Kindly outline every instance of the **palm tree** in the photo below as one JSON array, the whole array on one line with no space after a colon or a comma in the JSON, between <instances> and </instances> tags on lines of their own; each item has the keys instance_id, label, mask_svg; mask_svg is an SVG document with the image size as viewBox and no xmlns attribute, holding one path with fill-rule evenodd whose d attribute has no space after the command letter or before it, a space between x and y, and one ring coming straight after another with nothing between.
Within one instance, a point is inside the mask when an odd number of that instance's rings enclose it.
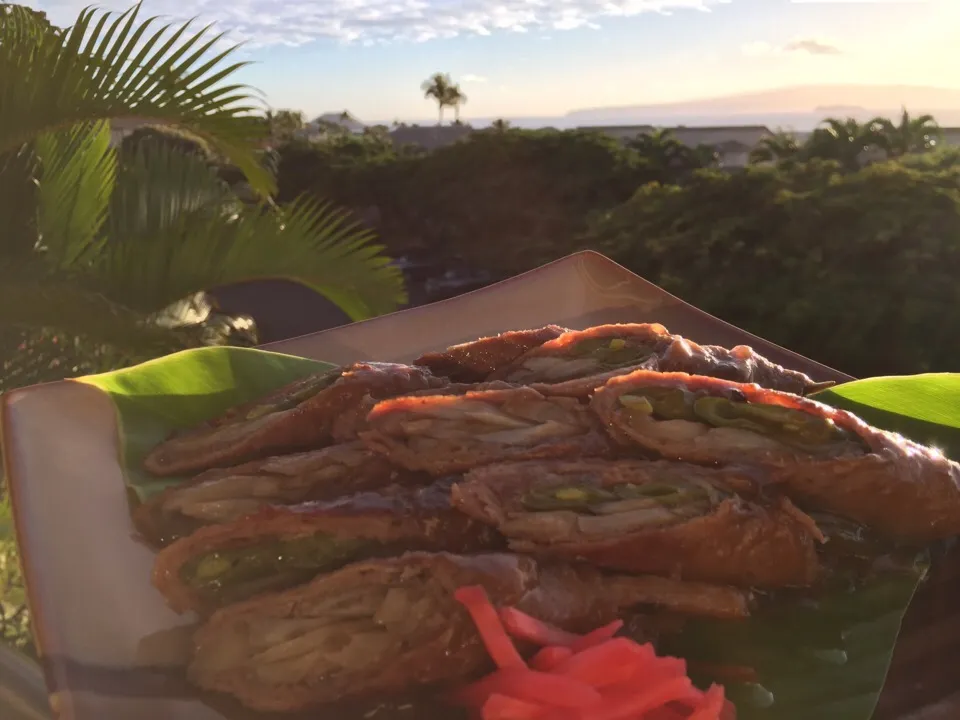
<instances>
[{"instance_id":1,"label":"palm tree","mask_svg":"<svg viewBox=\"0 0 960 720\"><path fill-rule=\"evenodd\" d=\"M266 116L269 127L270 136L279 139L286 139L293 135L296 131L300 130L304 127L305 121L303 112L286 109L275 110L267 110Z\"/></svg>"},{"instance_id":2,"label":"palm tree","mask_svg":"<svg viewBox=\"0 0 960 720\"><path fill-rule=\"evenodd\" d=\"M455 123L460 125L460 110L462 105L466 103L468 99L466 95L461 89L457 83L447 88L446 105L453 108L455 113Z\"/></svg>"},{"instance_id":3,"label":"palm tree","mask_svg":"<svg viewBox=\"0 0 960 720\"><path fill-rule=\"evenodd\" d=\"M511 126L510 122L501 118L502 119L497 119L491 124L491 128L496 132L501 133L506 132Z\"/></svg>"},{"instance_id":4,"label":"palm tree","mask_svg":"<svg viewBox=\"0 0 960 720\"><path fill-rule=\"evenodd\" d=\"M269 199L277 182L257 148L268 126L245 86L228 83L243 63L231 62L232 48L212 54L221 37L189 33L189 25L156 27L156 18L141 20L139 4L119 15L84 9L73 26L61 32L44 25L24 9L14 6L0 16L0 191L5 200L1 216L7 229L0 241L0 327L30 331L51 328L128 350L139 357L180 347L191 341L169 330L169 307L213 287L264 277L290 278L314 288L356 320L391 310L404 300L402 279L366 233L342 213L307 199L279 208ZM256 201L243 204L201 154L180 152L170 144L143 141L130 150L116 149L111 141L111 120L138 119L177 128L184 136L196 138L243 173Z\"/></svg>"},{"instance_id":5,"label":"palm tree","mask_svg":"<svg viewBox=\"0 0 960 720\"><path fill-rule=\"evenodd\" d=\"M797 157L800 151L800 146L793 134L778 129L773 135L765 136L755 148L751 151L749 159L750 163L779 162L789 161Z\"/></svg>"},{"instance_id":6,"label":"palm tree","mask_svg":"<svg viewBox=\"0 0 960 720\"><path fill-rule=\"evenodd\" d=\"M666 172L687 164L691 150L675 137L669 129L657 129L650 133L639 134L636 138L628 142L628 146L634 149L654 166Z\"/></svg>"},{"instance_id":7,"label":"palm tree","mask_svg":"<svg viewBox=\"0 0 960 720\"><path fill-rule=\"evenodd\" d=\"M707 144L699 144L695 147L690 149L687 158L690 169L697 169L714 167L718 165L720 160L720 154L715 146Z\"/></svg>"},{"instance_id":8,"label":"palm tree","mask_svg":"<svg viewBox=\"0 0 960 720\"><path fill-rule=\"evenodd\" d=\"M426 99L433 99L438 104L438 125L442 125L444 108L449 104L451 90L454 86L450 75L437 72L430 78L422 83L421 88Z\"/></svg>"},{"instance_id":9,"label":"palm tree","mask_svg":"<svg viewBox=\"0 0 960 720\"><path fill-rule=\"evenodd\" d=\"M807 159L815 158L838 161L847 171L854 171L861 167L864 152L870 148L882 146L883 141L873 123L862 124L853 118L840 119L828 118L822 122L823 127L817 128L807 140L802 149L802 156Z\"/></svg>"},{"instance_id":10,"label":"palm tree","mask_svg":"<svg viewBox=\"0 0 960 720\"><path fill-rule=\"evenodd\" d=\"M932 115L927 114L912 118L904 106L899 124L895 125L889 118L877 118L872 122L879 140L880 146L885 150L889 157L897 157L915 152L924 152L933 148L942 134L939 126Z\"/></svg>"}]
</instances>

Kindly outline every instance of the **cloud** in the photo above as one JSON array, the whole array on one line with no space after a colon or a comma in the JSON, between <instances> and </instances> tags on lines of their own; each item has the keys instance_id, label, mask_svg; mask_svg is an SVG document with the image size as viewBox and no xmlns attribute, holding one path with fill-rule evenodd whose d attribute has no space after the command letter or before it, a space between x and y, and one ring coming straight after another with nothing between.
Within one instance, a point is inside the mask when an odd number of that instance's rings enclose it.
<instances>
[{"instance_id":1,"label":"cloud","mask_svg":"<svg viewBox=\"0 0 960 720\"><path fill-rule=\"evenodd\" d=\"M815 55L838 55L843 54L841 49L834 45L813 39L802 39L787 44L784 49L788 52L800 52Z\"/></svg>"},{"instance_id":2,"label":"cloud","mask_svg":"<svg viewBox=\"0 0 960 720\"><path fill-rule=\"evenodd\" d=\"M489 81L486 77L474 74L465 74L460 78L461 82L466 83L485 83Z\"/></svg>"},{"instance_id":3,"label":"cloud","mask_svg":"<svg viewBox=\"0 0 960 720\"><path fill-rule=\"evenodd\" d=\"M227 30L232 41L246 41L250 47L285 45L298 46L317 40L330 39L348 43L420 42L463 35L488 35L495 32L540 30L545 31L595 27L602 18L633 16L648 12L665 13L675 10L696 10L708 12L714 7L729 4L730 0L565 0L561 2L546 0L323 0L196 0L189 4L178 0L144 0L142 16L164 15L173 20L184 20L196 15L204 22L216 21L218 30ZM91 0L38 0L30 5L47 12L52 21L67 26ZM130 0L99 0L98 6L112 10L124 10L132 4Z\"/></svg>"},{"instance_id":4,"label":"cloud","mask_svg":"<svg viewBox=\"0 0 960 720\"><path fill-rule=\"evenodd\" d=\"M837 45L824 41L811 38L800 38L781 46L774 45L764 41L756 41L744 44L741 48L742 54L753 57L798 53L823 56L828 55L840 55L844 53Z\"/></svg>"}]
</instances>

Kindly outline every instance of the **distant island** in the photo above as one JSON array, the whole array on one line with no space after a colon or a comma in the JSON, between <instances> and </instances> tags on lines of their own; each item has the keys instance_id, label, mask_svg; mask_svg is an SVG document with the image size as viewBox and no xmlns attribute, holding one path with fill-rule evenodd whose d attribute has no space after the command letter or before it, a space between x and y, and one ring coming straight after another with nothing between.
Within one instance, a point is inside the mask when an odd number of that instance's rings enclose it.
<instances>
[{"instance_id":1,"label":"distant island","mask_svg":"<svg viewBox=\"0 0 960 720\"><path fill-rule=\"evenodd\" d=\"M960 124L960 88L943 88L903 85L834 85L824 84L786 87L719 97L657 104L575 110L567 114L566 119L577 125L624 124L751 125L755 124L790 127L801 130L813 128L826 114L850 116L862 121L877 115L893 116L904 105L914 112L935 114L944 125Z\"/></svg>"},{"instance_id":2,"label":"distant island","mask_svg":"<svg viewBox=\"0 0 960 720\"><path fill-rule=\"evenodd\" d=\"M762 125L772 128L781 127L798 131L810 131L827 116L849 116L862 122L877 116L894 117L904 105L914 114L933 114L943 127L960 126L960 88L942 88L906 85L888 85L820 84L777 88L725 96L655 104L575 109L560 117L505 117L516 127L531 128L546 127L567 128L609 125L702 126ZM472 117L466 120L475 127L485 127L498 118ZM435 124L436 120L423 119L424 124Z\"/></svg>"},{"instance_id":3,"label":"distant island","mask_svg":"<svg viewBox=\"0 0 960 720\"><path fill-rule=\"evenodd\" d=\"M868 112L867 108L856 106L833 105L819 106L813 112L828 114L856 114Z\"/></svg>"}]
</instances>

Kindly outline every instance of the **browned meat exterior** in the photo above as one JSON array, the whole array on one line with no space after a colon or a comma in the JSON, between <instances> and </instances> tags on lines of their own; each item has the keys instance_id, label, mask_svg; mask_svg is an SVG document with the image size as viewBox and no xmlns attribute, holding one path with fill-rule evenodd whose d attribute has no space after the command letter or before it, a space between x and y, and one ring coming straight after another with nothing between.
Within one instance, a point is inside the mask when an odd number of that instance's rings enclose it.
<instances>
[{"instance_id":1,"label":"browned meat exterior","mask_svg":"<svg viewBox=\"0 0 960 720\"><path fill-rule=\"evenodd\" d=\"M202 688L231 694L249 707L264 711L292 711L360 696L388 696L422 686L440 686L460 681L487 669L489 661L469 615L452 597L459 586L482 585L496 605L510 605L572 631L585 631L616 618L624 608L647 604L718 614L723 617L744 617L748 612L748 596L732 588L689 584L663 578L605 577L589 566L539 563L529 557L506 554L466 555L411 553L401 557L358 562L295 589L247 601L217 611L195 634L193 658L188 670L188 679Z\"/></svg>"},{"instance_id":2,"label":"browned meat exterior","mask_svg":"<svg viewBox=\"0 0 960 720\"><path fill-rule=\"evenodd\" d=\"M205 527L159 551L153 570L153 582L175 612L207 612L225 603L238 601L270 590L285 589L358 559L398 554L410 550L470 552L503 548L503 538L493 529L457 511L450 502L451 479L421 489L392 486L377 492L358 493L329 502L269 507L237 521Z\"/></svg>"},{"instance_id":3,"label":"browned meat exterior","mask_svg":"<svg viewBox=\"0 0 960 720\"><path fill-rule=\"evenodd\" d=\"M681 372L715 377L742 383L753 383L765 388L801 395L807 395L833 385L832 381L816 382L804 373L786 368L771 361L748 346L740 345L729 349L715 345L702 345L675 335L673 341L658 355L658 369L663 372Z\"/></svg>"},{"instance_id":4,"label":"browned meat exterior","mask_svg":"<svg viewBox=\"0 0 960 720\"><path fill-rule=\"evenodd\" d=\"M511 331L448 347L445 351L424 354L413 363L427 367L437 376L445 376L456 382L481 382L497 370L513 362L523 354L563 334L567 329L553 324L537 329Z\"/></svg>"},{"instance_id":5,"label":"browned meat exterior","mask_svg":"<svg viewBox=\"0 0 960 720\"><path fill-rule=\"evenodd\" d=\"M209 470L182 484L167 489L138 506L133 513L134 522L141 534L154 545L162 546L205 525L229 522L255 512L268 504L289 504L332 499L340 496L383 487L395 483L424 485L432 481L428 476L399 468L365 447L359 440L330 446L322 449L252 461L235 467Z\"/></svg>"},{"instance_id":6,"label":"browned meat exterior","mask_svg":"<svg viewBox=\"0 0 960 720\"><path fill-rule=\"evenodd\" d=\"M361 434L361 439L372 449L400 466L437 475L459 472L481 465L504 460L604 455L610 449L607 441L597 429L589 411L575 399L562 397L548 398L529 387L506 390L487 390L456 395L406 396L377 403L367 418L369 430Z\"/></svg>"},{"instance_id":7,"label":"browned meat exterior","mask_svg":"<svg viewBox=\"0 0 960 720\"><path fill-rule=\"evenodd\" d=\"M422 389L440 387L449 382L436 377L424 368L388 363L358 363L353 365L309 377L291 384L258 402L231 409L222 416L195 428L180 432L155 447L144 460L144 469L156 475L177 475L232 465L285 452L318 448L339 441L355 439L365 417L364 397L387 398Z\"/></svg>"},{"instance_id":8,"label":"browned meat exterior","mask_svg":"<svg viewBox=\"0 0 960 720\"><path fill-rule=\"evenodd\" d=\"M432 388L410 392L404 395L408 397L425 397L437 395L449 396L458 395L464 395L471 392L478 392L488 390L511 390L522 386L501 381L491 381L478 383L465 383L453 382L439 388ZM381 400L367 395L358 407L359 412L363 414L364 423L368 414Z\"/></svg>"},{"instance_id":9,"label":"browned meat exterior","mask_svg":"<svg viewBox=\"0 0 960 720\"><path fill-rule=\"evenodd\" d=\"M590 376L615 375L643 367L664 372L681 371L745 382L753 382L765 387L801 394L824 387L802 373L775 364L746 346L738 346L732 349L709 345L703 346L671 333L661 324L610 324L592 327L582 331L570 331L529 351L513 363L494 374L491 378L526 384L541 383L560 383ZM573 383L566 390L576 389L577 394L586 394L592 389Z\"/></svg>"},{"instance_id":10,"label":"browned meat exterior","mask_svg":"<svg viewBox=\"0 0 960 720\"><path fill-rule=\"evenodd\" d=\"M871 427L850 413L808 399L747 384L685 374L639 371L613 379L594 394L591 406L614 438L626 445L638 446L666 458L706 464L747 462L763 466L794 500L806 508L832 513L856 521L885 534L906 540L927 541L960 534L960 467L933 449L924 447L898 435Z\"/></svg>"},{"instance_id":11,"label":"browned meat exterior","mask_svg":"<svg viewBox=\"0 0 960 720\"><path fill-rule=\"evenodd\" d=\"M783 498L765 507L742 499L735 493L756 494L762 483L755 470L731 467L717 469L677 462L632 460L563 461L503 463L474 469L453 486L453 502L462 511L493 526L509 538L512 550L587 562L625 572L660 574L683 579L763 587L808 586L815 582L819 568L815 545L819 536L815 523Z\"/></svg>"},{"instance_id":12,"label":"browned meat exterior","mask_svg":"<svg viewBox=\"0 0 960 720\"><path fill-rule=\"evenodd\" d=\"M612 324L593 327L581 331L572 330L526 353L512 364L495 373L491 378L524 384L541 383L557 383L606 373L656 360L659 351L666 348L673 337L661 324Z\"/></svg>"},{"instance_id":13,"label":"browned meat exterior","mask_svg":"<svg viewBox=\"0 0 960 720\"><path fill-rule=\"evenodd\" d=\"M528 386L547 396L572 397L587 401L598 388L602 387L606 382L615 377L633 372L640 369L658 370L658 362L656 357L652 357L639 364L623 367L592 375L556 383L546 383L534 382Z\"/></svg>"}]
</instances>

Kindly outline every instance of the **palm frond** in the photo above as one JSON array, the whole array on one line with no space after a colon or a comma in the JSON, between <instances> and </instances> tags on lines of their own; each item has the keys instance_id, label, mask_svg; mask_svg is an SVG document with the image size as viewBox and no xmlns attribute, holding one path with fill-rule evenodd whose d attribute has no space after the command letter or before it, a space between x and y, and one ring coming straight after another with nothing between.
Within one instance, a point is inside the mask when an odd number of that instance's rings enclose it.
<instances>
[{"instance_id":1,"label":"palm frond","mask_svg":"<svg viewBox=\"0 0 960 720\"><path fill-rule=\"evenodd\" d=\"M0 196L2 200L4 229L0 236L0 256L7 258L26 258L34 254L38 238L37 219L37 199L38 189L36 180L38 165L33 144L25 144L16 149L0 154Z\"/></svg>"},{"instance_id":2,"label":"palm frond","mask_svg":"<svg viewBox=\"0 0 960 720\"><path fill-rule=\"evenodd\" d=\"M161 144L141 143L137 151L123 158L119 169L117 189L106 229L107 241L91 270L104 294L116 302L142 312L153 312L193 293L223 285L261 278L282 278L302 282L329 298L355 320L393 310L406 299L401 273L380 254L382 248L372 243L372 233L361 229L343 213L313 202L301 201L284 210L242 205L199 157L178 153Z\"/></svg>"},{"instance_id":3,"label":"palm frond","mask_svg":"<svg viewBox=\"0 0 960 720\"><path fill-rule=\"evenodd\" d=\"M116 153L110 144L110 128L106 120L89 124L80 124L63 131L42 133L36 140L36 151L40 164L38 223L41 246L48 261L59 269L68 269L95 253L116 181Z\"/></svg>"},{"instance_id":4,"label":"palm frond","mask_svg":"<svg viewBox=\"0 0 960 720\"><path fill-rule=\"evenodd\" d=\"M155 138L145 138L120 154L116 187L111 198L109 215L103 234L117 243L123 238L155 236L160 237L169 232L178 232L182 229L181 218L187 214L199 211L216 212L222 218L240 209L240 204L226 183L220 179L215 168L196 155L184 153Z\"/></svg>"},{"instance_id":5,"label":"palm frond","mask_svg":"<svg viewBox=\"0 0 960 720\"><path fill-rule=\"evenodd\" d=\"M223 35L211 35L208 28L190 34L191 23L156 27L157 17L141 21L139 3L120 15L89 8L81 12L75 24L62 34L41 30L40 24L21 13L6 15L0 23L0 108L0 152L15 149L42 133L60 131L80 123L126 118L177 126L199 137L243 171L252 187L263 195L275 190L274 180L256 159L256 146L266 133L261 119L250 114L260 109L246 86L224 82L247 63L227 62L236 48L214 51Z\"/></svg>"},{"instance_id":6,"label":"palm frond","mask_svg":"<svg viewBox=\"0 0 960 720\"><path fill-rule=\"evenodd\" d=\"M16 4L0 3L0 32L5 40L10 40L16 42L38 44L47 33L60 31L51 25L44 13Z\"/></svg>"}]
</instances>

